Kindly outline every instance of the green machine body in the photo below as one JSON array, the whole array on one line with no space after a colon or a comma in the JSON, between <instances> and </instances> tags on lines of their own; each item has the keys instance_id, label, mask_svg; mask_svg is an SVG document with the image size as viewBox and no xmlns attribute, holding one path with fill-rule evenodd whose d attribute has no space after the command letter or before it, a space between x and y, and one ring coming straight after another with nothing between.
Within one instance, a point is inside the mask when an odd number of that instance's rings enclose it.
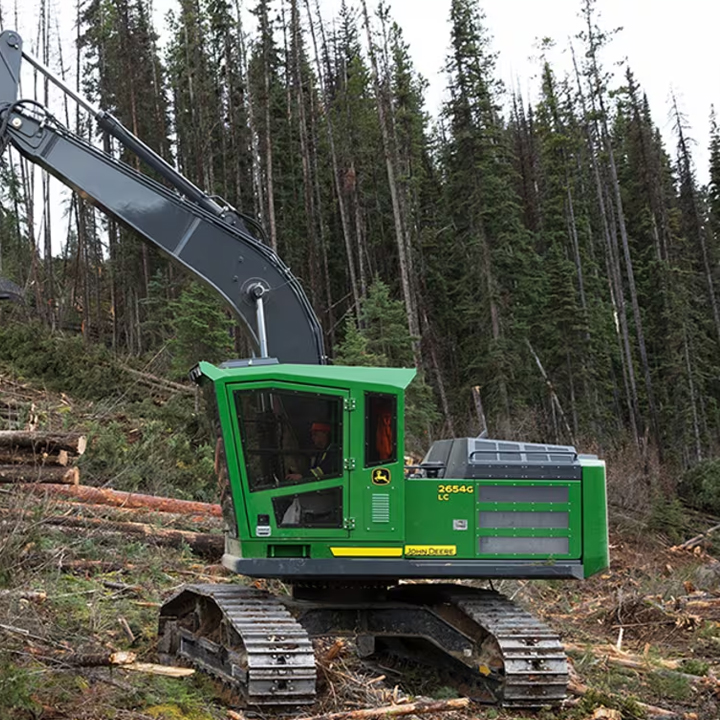
<instances>
[{"instance_id":1,"label":"green machine body","mask_svg":"<svg viewBox=\"0 0 720 720\"><path fill-rule=\"evenodd\" d=\"M405 391L416 371L403 369L281 364L271 359L232 361L218 366L202 362L191 375L203 387L218 429L217 461L227 535L224 565L243 575L293 581L333 579L386 581L407 578L584 578L609 566L604 462L594 456L578 454L573 447L467 438L436 441L420 464L407 465L403 456Z\"/></svg>"}]
</instances>

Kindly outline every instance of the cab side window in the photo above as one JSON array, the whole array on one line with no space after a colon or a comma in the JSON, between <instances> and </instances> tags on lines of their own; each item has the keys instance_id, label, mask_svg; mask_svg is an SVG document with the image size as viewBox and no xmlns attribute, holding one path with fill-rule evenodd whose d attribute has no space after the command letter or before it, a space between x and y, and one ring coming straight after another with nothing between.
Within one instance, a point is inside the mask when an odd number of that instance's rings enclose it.
<instances>
[{"instance_id":1,"label":"cab side window","mask_svg":"<svg viewBox=\"0 0 720 720\"><path fill-rule=\"evenodd\" d=\"M372 467L397 461L397 399L395 395L375 393L365 393L365 467Z\"/></svg>"},{"instance_id":2,"label":"cab side window","mask_svg":"<svg viewBox=\"0 0 720 720\"><path fill-rule=\"evenodd\" d=\"M235 390L234 396L250 492L294 484L305 483L342 476L343 405L340 397L316 393L268 389Z\"/></svg>"}]
</instances>

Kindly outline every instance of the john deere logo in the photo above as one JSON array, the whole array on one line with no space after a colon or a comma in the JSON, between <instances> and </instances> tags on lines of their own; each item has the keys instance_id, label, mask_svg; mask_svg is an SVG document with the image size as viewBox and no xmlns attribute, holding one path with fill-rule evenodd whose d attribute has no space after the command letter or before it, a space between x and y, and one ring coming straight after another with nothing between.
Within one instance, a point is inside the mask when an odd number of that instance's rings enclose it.
<instances>
[{"instance_id":1,"label":"john deere logo","mask_svg":"<svg viewBox=\"0 0 720 720\"><path fill-rule=\"evenodd\" d=\"M386 468L377 468L372 471L372 483L375 485L387 485L391 483L391 478L390 471Z\"/></svg>"}]
</instances>

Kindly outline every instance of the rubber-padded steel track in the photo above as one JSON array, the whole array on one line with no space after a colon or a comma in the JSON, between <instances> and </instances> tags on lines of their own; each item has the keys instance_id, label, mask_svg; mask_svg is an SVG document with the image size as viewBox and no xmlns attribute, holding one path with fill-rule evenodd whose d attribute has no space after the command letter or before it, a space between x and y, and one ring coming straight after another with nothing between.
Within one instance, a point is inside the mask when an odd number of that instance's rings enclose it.
<instances>
[{"instance_id":1,"label":"rubber-padded steel track","mask_svg":"<svg viewBox=\"0 0 720 720\"><path fill-rule=\"evenodd\" d=\"M565 698L568 679L567 659L559 638L550 628L504 596L494 591L459 587L454 591L449 591L449 601L476 623L487 631L495 642L483 643L483 656L479 670L481 674L501 676L497 694L499 703L507 707L537 707L541 705L556 705Z\"/></svg>"},{"instance_id":2,"label":"rubber-padded steel track","mask_svg":"<svg viewBox=\"0 0 720 720\"><path fill-rule=\"evenodd\" d=\"M312 644L306 632L278 599L263 591L234 585L187 585L163 605L160 616L158 650L162 660L180 657L225 682L251 705L295 705L311 703L315 700L316 672Z\"/></svg>"}]
</instances>

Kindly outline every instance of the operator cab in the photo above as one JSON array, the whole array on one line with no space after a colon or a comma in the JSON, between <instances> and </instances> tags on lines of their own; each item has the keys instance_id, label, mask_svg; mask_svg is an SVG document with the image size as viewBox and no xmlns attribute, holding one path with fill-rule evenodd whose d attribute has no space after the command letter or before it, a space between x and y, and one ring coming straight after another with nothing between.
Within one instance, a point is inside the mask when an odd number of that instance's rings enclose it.
<instances>
[{"instance_id":1,"label":"operator cab","mask_svg":"<svg viewBox=\"0 0 720 720\"><path fill-rule=\"evenodd\" d=\"M215 464L222 477L225 517L231 539L238 541L232 554L242 553L242 557L328 557L349 551L329 541L376 539L401 544L404 521L403 415L405 389L415 374L415 370L281 364L271 359L226 362L218 367L202 362L190 375L203 386L213 411L221 440Z\"/></svg>"}]
</instances>

